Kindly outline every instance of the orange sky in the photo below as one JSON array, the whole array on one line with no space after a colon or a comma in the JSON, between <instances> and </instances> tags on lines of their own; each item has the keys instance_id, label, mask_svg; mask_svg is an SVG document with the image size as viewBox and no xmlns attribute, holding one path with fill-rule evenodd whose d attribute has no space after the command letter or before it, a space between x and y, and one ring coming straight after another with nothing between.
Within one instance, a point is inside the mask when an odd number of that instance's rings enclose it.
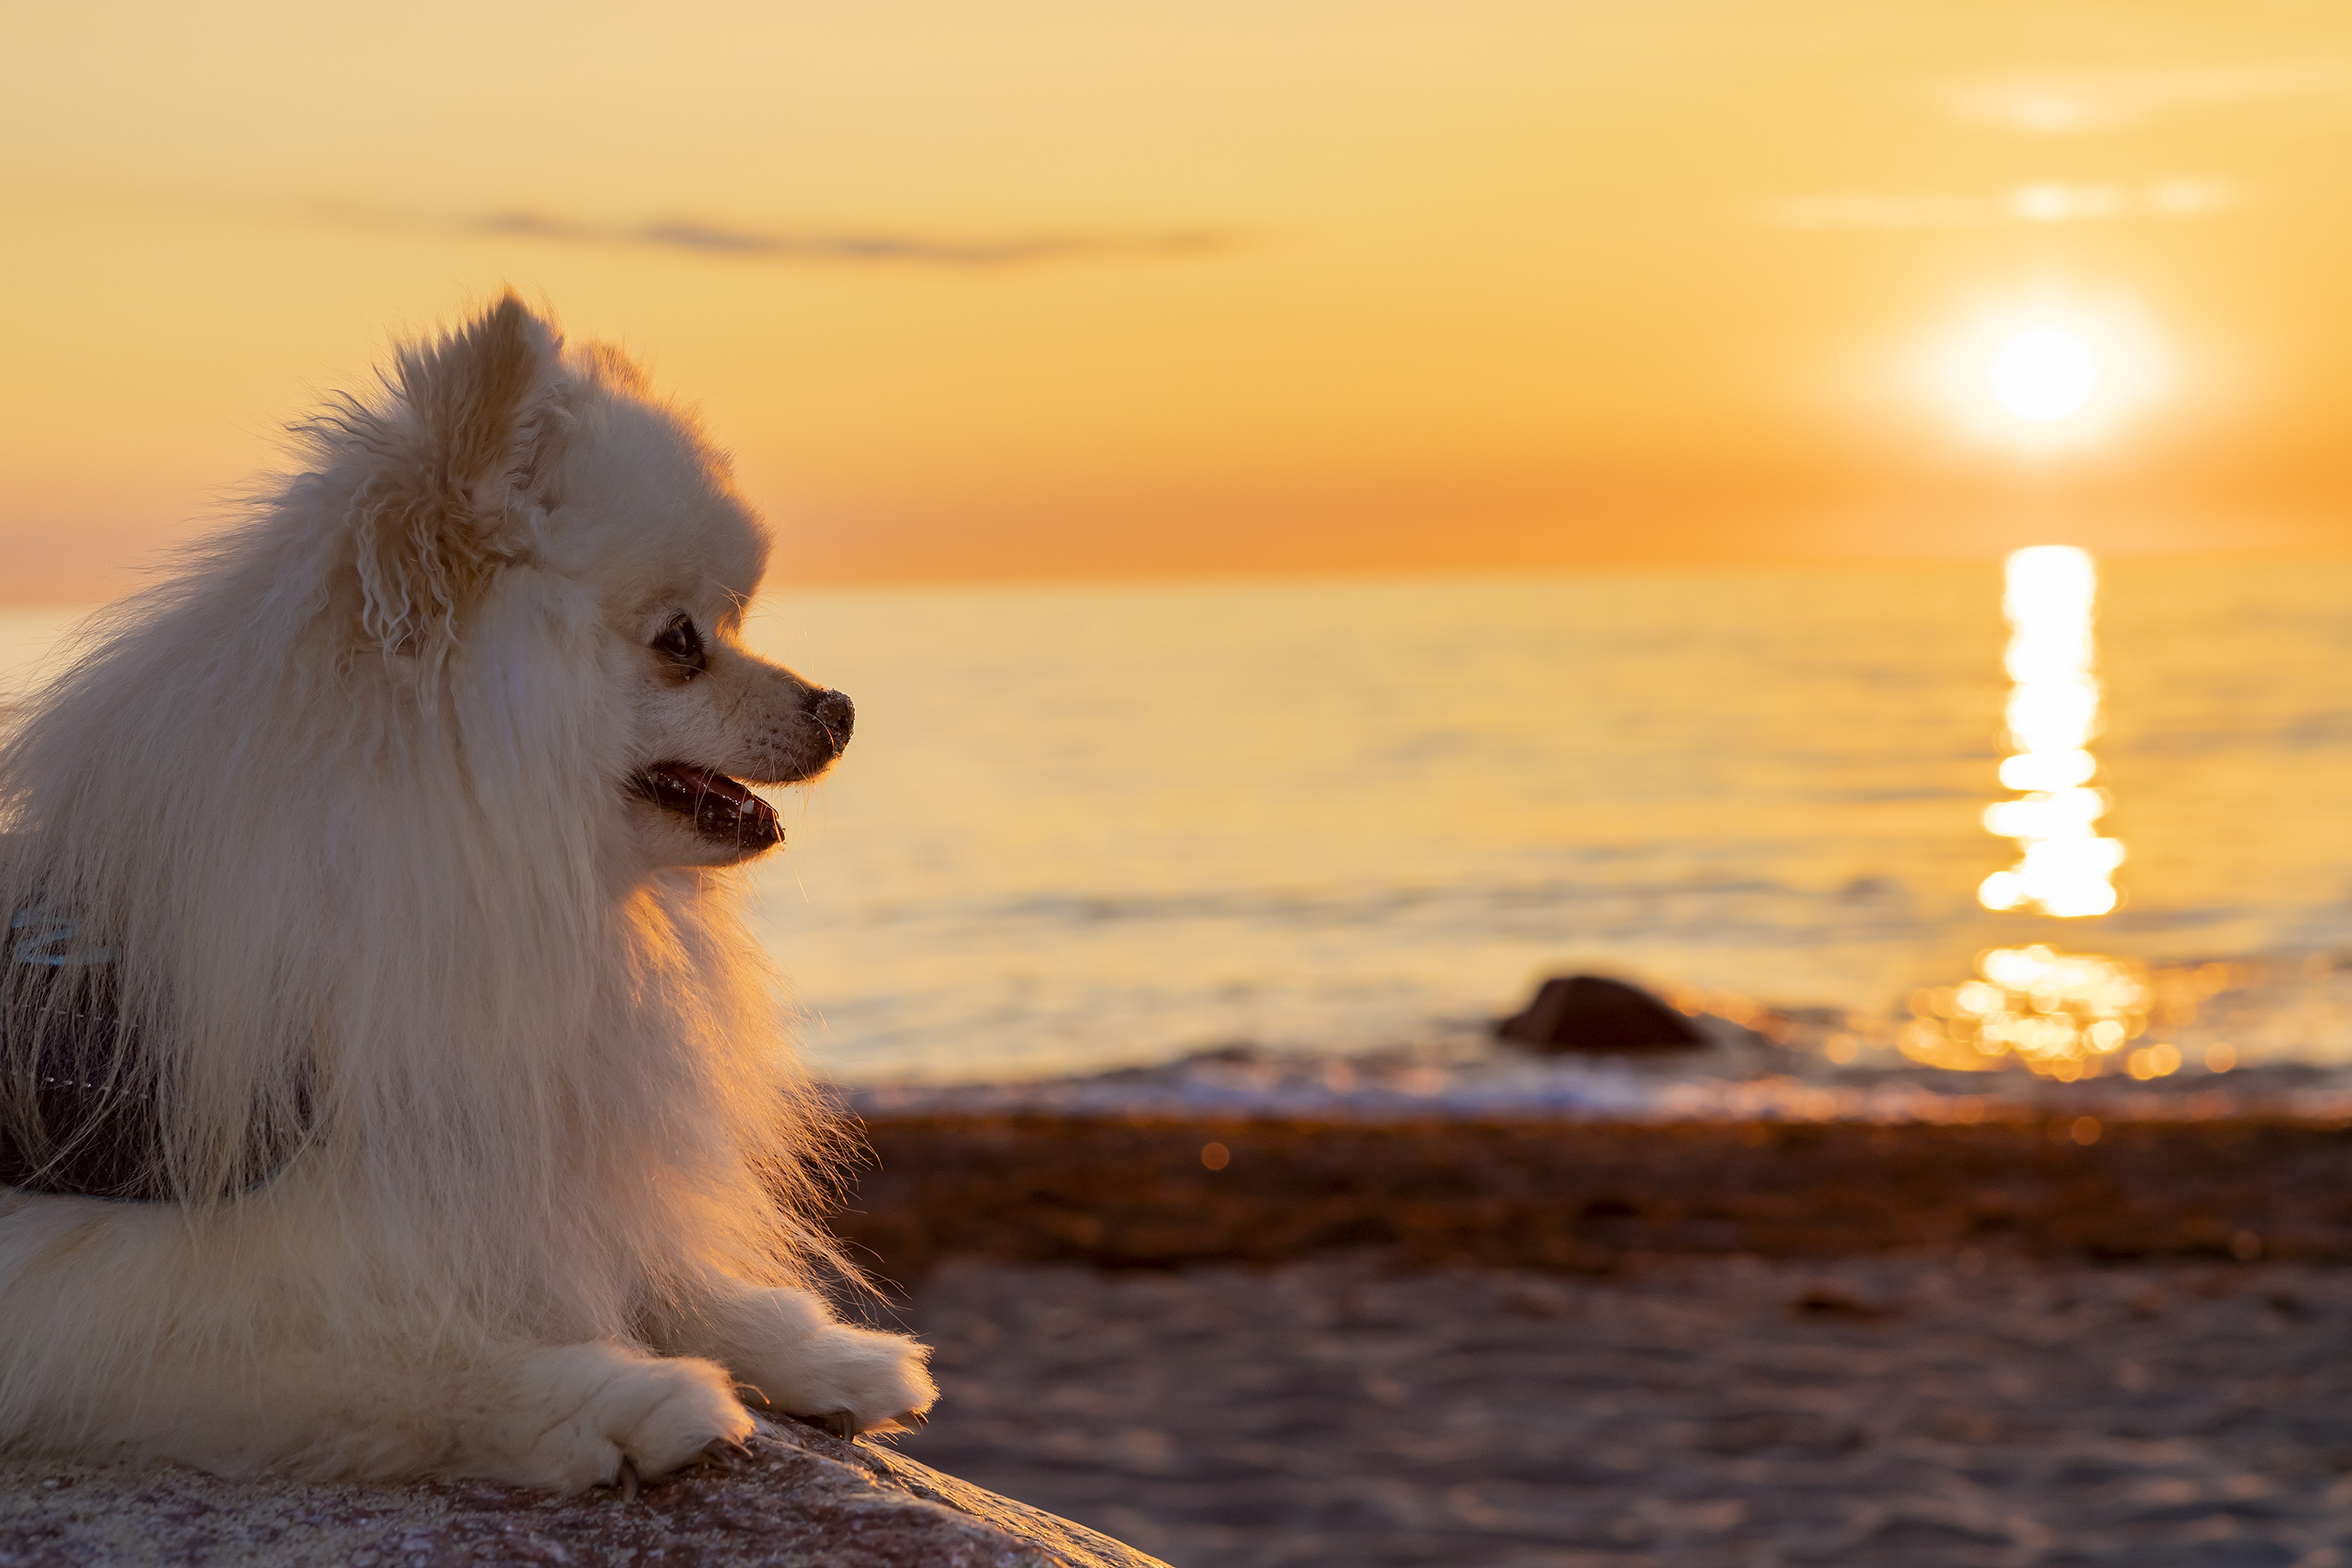
<instances>
[{"instance_id":1,"label":"orange sky","mask_svg":"<svg viewBox=\"0 0 2352 1568\"><path fill-rule=\"evenodd\" d=\"M0 104L8 365L0 408L0 602L92 599L208 518L320 388L357 384L393 331L429 326L509 281L551 302L576 332L624 341L703 407L782 536L791 581L1544 564L1653 559L1983 554L2052 537L2109 552L2352 543L2352 229L2339 175L2352 162L2352 12L2327 5L1796 3L1185 5L478 6L49 7L12 19L12 90ZM2037 310L2091 323L2134 368L2095 437L2037 453L1970 418L1951 377L1990 323Z\"/></svg>"}]
</instances>

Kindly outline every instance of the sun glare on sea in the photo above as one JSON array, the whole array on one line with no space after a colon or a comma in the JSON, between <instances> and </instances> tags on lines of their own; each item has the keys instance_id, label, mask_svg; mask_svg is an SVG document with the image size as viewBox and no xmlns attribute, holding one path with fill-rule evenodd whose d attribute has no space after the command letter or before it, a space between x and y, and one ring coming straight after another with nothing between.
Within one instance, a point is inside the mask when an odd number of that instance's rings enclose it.
<instances>
[{"instance_id":1,"label":"sun glare on sea","mask_svg":"<svg viewBox=\"0 0 2352 1568\"><path fill-rule=\"evenodd\" d=\"M2110 804L2091 744L2098 733L2101 690L2095 660L2098 571L2091 555L2073 546L2047 545L2018 550L2007 561L2003 608L2012 630L2004 663L2014 684L2006 712L2010 753L2000 765L1999 782L2018 796L1986 807L1983 826L2019 847L2018 863L1984 878L1978 900L1993 912L2089 920L2113 913L2121 902L2114 877L2126 858L2125 845L2098 829ZM1914 1060L1946 1069L1983 1071L2014 1063L2064 1082L2102 1075L2114 1064L2142 1082L2180 1071L2184 1055L2171 1042L2131 1043L2193 1021L2200 1003L2242 981L2236 966L2219 963L2152 966L2135 959L2063 951L2032 941L1980 952L1975 977L1953 985L1918 989L1897 1044ZM2027 384L2032 408L2046 408L2060 400L2047 385ZM2208 1054L2208 1071L2229 1071L2235 1056ZM2081 368L2053 356L2053 377L2079 374ZM2047 343L2020 351L2021 360L2042 353Z\"/></svg>"},{"instance_id":2,"label":"sun glare on sea","mask_svg":"<svg viewBox=\"0 0 2352 1568\"><path fill-rule=\"evenodd\" d=\"M2040 324L2019 329L2000 339L1984 365L1984 381L1995 403L2010 416L2034 426L2053 426L2080 415L2092 403L2104 380L2104 368L2095 346L2080 332L2063 324Z\"/></svg>"},{"instance_id":3,"label":"sun glare on sea","mask_svg":"<svg viewBox=\"0 0 2352 1568\"><path fill-rule=\"evenodd\" d=\"M1996 910L2029 909L2063 918L2105 915L2118 905L2111 876L2125 858L2124 845L2100 834L2095 825L2107 809L2106 796L2093 785L2098 764L2087 747L2098 730L2100 688L2094 668L2096 571L2087 552L2053 544L2018 551L2007 562L2004 611L2013 628L2005 663L2014 686L2006 713L2012 752L2000 766L2000 782L2022 797L1993 804L1983 816L1989 832L2017 841L2022 853L2017 867L1987 876L1978 894L1985 908Z\"/></svg>"}]
</instances>

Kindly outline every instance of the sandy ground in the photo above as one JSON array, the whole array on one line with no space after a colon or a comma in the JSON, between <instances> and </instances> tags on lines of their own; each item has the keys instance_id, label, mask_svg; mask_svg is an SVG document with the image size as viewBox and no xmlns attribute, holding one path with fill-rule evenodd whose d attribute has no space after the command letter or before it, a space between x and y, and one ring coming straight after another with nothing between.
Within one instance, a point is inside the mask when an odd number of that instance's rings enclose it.
<instances>
[{"instance_id":1,"label":"sandy ground","mask_svg":"<svg viewBox=\"0 0 2352 1568\"><path fill-rule=\"evenodd\" d=\"M2352 1567L2352 1270L2308 1264L2043 1259L1965 1249L1837 1259L1675 1257L1633 1260L1605 1277L1455 1268L1403 1271L1377 1254L1320 1257L1271 1268L1108 1272L1071 1264L950 1261L928 1273L905 1316L935 1342L945 1398L929 1430L904 1444L912 1458L1114 1534L1182 1568L1286 1564L2100 1564Z\"/></svg>"}]
</instances>

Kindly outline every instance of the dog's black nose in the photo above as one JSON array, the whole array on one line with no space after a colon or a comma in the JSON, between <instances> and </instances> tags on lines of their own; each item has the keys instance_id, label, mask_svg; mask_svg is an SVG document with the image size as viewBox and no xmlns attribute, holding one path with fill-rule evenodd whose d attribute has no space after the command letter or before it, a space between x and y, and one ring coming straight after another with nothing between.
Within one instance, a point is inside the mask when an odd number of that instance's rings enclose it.
<instances>
[{"instance_id":1,"label":"dog's black nose","mask_svg":"<svg viewBox=\"0 0 2352 1568\"><path fill-rule=\"evenodd\" d=\"M838 690L824 690L814 696L810 707L811 717L826 731L835 754L840 754L851 739L855 720L854 703L845 694Z\"/></svg>"}]
</instances>

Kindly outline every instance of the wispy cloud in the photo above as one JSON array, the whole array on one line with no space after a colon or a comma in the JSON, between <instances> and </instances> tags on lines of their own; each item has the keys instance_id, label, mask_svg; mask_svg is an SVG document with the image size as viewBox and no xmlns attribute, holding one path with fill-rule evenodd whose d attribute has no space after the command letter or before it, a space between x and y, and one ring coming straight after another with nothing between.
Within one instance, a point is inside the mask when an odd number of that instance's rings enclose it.
<instances>
[{"instance_id":1,"label":"wispy cloud","mask_svg":"<svg viewBox=\"0 0 2352 1568\"><path fill-rule=\"evenodd\" d=\"M2338 61L2307 60L2259 64L2187 66L2074 73L2014 74L1955 83L1942 94L1946 111L1961 121L2026 134L2063 135L2122 130L2179 110L2237 106L2306 97L2352 88L2352 67Z\"/></svg>"},{"instance_id":2,"label":"wispy cloud","mask_svg":"<svg viewBox=\"0 0 2352 1568\"><path fill-rule=\"evenodd\" d=\"M997 269L1076 262L1125 262L1197 258L1234 249L1244 241L1236 232L1203 227L1139 231L1045 230L970 236L887 230L757 229L676 218L614 224L517 208L468 214L435 214L341 204L311 203L286 209L292 216L310 222L480 237L519 238L562 245L646 248L787 264Z\"/></svg>"},{"instance_id":3,"label":"wispy cloud","mask_svg":"<svg viewBox=\"0 0 2352 1568\"><path fill-rule=\"evenodd\" d=\"M2178 177L2140 184L2048 182L2023 184L1992 195L1926 193L1836 192L1787 197L1764 204L1760 216L1776 226L1801 229L1860 229L1899 230L1973 228L2015 225L2047 226L2147 219L2175 221L2213 217L2240 205L2240 193L2231 183L2218 179Z\"/></svg>"}]
</instances>

